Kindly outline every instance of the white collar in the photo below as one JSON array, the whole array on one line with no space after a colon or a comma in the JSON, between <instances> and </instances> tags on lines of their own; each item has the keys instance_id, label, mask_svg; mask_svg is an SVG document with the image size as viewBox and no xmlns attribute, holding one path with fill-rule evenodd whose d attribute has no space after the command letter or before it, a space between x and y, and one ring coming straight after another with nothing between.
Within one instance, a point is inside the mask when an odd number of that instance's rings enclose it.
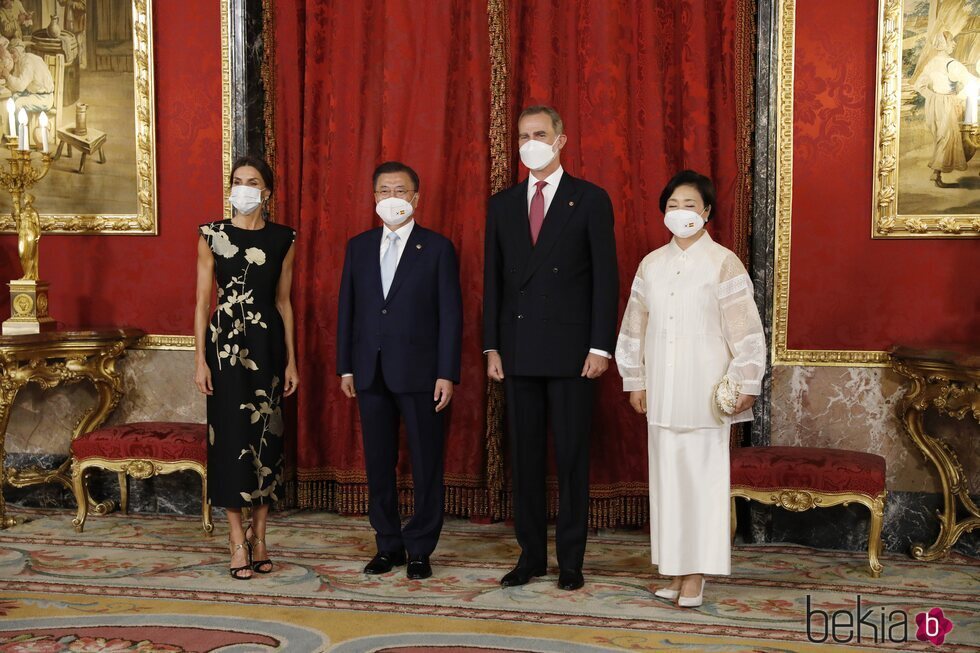
<instances>
[{"instance_id":1,"label":"white collar","mask_svg":"<svg viewBox=\"0 0 980 653\"><path fill-rule=\"evenodd\" d=\"M563 168L561 165L550 175L543 180L547 183L546 187L557 188L563 175ZM535 182L540 181L531 174L528 178L529 193L535 191Z\"/></svg>"},{"instance_id":2,"label":"white collar","mask_svg":"<svg viewBox=\"0 0 980 653\"><path fill-rule=\"evenodd\" d=\"M710 242L713 242L708 231L704 229L701 236L685 250L678 245L675 237L672 237L669 244L670 250L676 254L693 254L704 247Z\"/></svg>"},{"instance_id":3,"label":"white collar","mask_svg":"<svg viewBox=\"0 0 980 653\"><path fill-rule=\"evenodd\" d=\"M393 232L397 234L402 242L407 242L407 241L411 234L415 225L415 220L413 219L406 224L396 230L392 230L387 224L383 224L383 230L382 241L388 237L388 234Z\"/></svg>"}]
</instances>

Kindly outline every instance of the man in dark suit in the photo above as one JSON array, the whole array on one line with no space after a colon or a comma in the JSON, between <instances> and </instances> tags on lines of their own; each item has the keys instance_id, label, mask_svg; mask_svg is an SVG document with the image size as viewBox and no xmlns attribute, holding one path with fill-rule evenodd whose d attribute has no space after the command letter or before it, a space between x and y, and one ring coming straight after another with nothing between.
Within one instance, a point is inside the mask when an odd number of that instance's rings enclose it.
<instances>
[{"instance_id":1,"label":"man in dark suit","mask_svg":"<svg viewBox=\"0 0 980 653\"><path fill-rule=\"evenodd\" d=\"M431 577L430 554L435 549L443 522L443 446L444 414L460 376L462 312L457 256L450 240L415 223L413 215L419 199L419 178L413 170L400 162L385 162L373 174L376 211L385 225L352 238L347 246L339 296L339 316L337 332L338 370L346 397L357 398L360 412L369 495L369 519L376 532L377 553L364 569L367 574L385 574L408 559L407 578L416 579ZM415 497L415 515L402 527L397 504L396 465L398 458L399 417L404 420L410 449Z\"/></svg>"},{"instance_id":2,"label":"man in dark suit","mask_svg":"<svg viewBox=\"0 0 980 653\"><path fill-rule=\"evenodd\" d=\"M560 588L572 591L583 586L582 566L587 534L589 467L589 445L595 380L605 372L617 338L618 278L612 206L605 190L562 171L559 152L567 140L559 114L551 107L537 106L524 110L518 122L521 161L532 171L528 180L490 197L485 238L484 342L489 378L504 382L512 465L515 534L523 552L515 568L501 579L502 586L519 586L547 572L546 439L549 423L555 438L560 499L556 530Z\"/></svg>"}]
</instances>

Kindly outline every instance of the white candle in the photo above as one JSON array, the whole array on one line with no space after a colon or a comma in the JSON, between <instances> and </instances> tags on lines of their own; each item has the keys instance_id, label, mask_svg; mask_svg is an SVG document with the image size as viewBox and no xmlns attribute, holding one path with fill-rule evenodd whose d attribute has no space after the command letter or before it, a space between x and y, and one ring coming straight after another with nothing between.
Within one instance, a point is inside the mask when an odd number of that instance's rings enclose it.
<instances>
[{"instance_id":1,"label":"white candle","mask_svg":"<svg viewBox=\"0 0 980 653\"><path fill-rule=\"evenodd\" d=\"M39 115L39 121L41 133L41 138L42 146L41 151L44 153L48 153L48 119L46 113L42 111Z\"/></svg>"},{"instance_id":2,"label":"white candle","mask_svg":"<svg viewBox=\"0 0 980 653\"><path fill-rule=\"evenodd\" d=\"M9 132L9 136L12 138L16 136L16 121L15 116L16 108L14 100L11 97L6 104L8 114Z\"/></svg>"},{"instance_id":3,"label":"white candle","mask_svg":"<svg viewBox=\"0 0 980 653\"><path fill-rule=\"evenodd\" d=\"M27 122L28 120L25 109L21 108L18 114L18 120L20 127L18 150L29 150Z\"/></svg>"},{"instance_id":4,"label":"white candle","mask_svg":"<svg viewBox=\"0 0 980 653\"><path fill-rule=\"evenodd\" d=\"M964 122L971 125L977 124L978 97L977 93L977 89L974 87L969 89L966 99L965 113Z\"/></svg>"}]
</instances>

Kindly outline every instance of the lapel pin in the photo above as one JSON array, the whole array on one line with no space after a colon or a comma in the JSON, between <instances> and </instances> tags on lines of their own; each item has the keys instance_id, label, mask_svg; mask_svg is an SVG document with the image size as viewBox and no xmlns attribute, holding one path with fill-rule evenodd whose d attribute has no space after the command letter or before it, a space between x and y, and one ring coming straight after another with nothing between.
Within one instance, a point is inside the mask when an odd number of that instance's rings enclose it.
<instances>
[{"instance_id":1,"label":"lapel pin","mask_svg":"<svg viewBox=\"0 0 980 653\"><path fill-rule=\"evenodd\" d=\"M569 205L570 207L574 206L574 201L569 201Z\"/></svg>"},{"instance_id":2,"label":"lapel pin","mask_svg":"<svg viewBox=\"0 0 980 653\"><path fill-rule=\"evenodd\" d=\"M422 249L422 245L421 244L417 244L416 246L417 250L421 250Z\"/></svg>"}]
</instances>

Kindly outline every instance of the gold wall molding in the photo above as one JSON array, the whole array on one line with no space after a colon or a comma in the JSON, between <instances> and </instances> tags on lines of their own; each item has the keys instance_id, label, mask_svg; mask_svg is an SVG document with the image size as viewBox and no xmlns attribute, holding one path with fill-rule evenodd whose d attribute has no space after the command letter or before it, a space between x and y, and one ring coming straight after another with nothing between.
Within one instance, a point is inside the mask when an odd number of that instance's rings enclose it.
<instances>
[{"instance_id":1,"label":"gold wall molding","mask_svg":"<svg viewBox=\"0 0 980 653\"><path fill-rule=\"evenodd\" d=\"M231 77L230 20L233 0L222 0L220 26L221 37L222 131L222 170L220 187L224 189L231 172L233 135ZM223 203L224 219L230 219L232 216L230 203L226 201Z\"/></svg>"},{"instance_id":2,"label":"gold wall molding","mask_svg":"<svg viewBox=\"0 0 980 653\"><path fill-rule=\"evenodd\" d=\"M773 295L772 364L779 365L869 367L884 367L889 365L888 353L881 351L834 350L812 350L792 349L788 347L788 322L792 225L794 75L796 0L780 0L778 22L777 96L778 100L776 125L777 135L777 164L774 268L775 286Z\"/></svg>"},{"instance_id":3,"label":"gold wall molding","mask_svg":"<svg viewBox=\"0 0 980 653\"><path fill-rule=\"evenodd\" d=\"M980 215L899 215L897 206L898 194L898 177L900 165L900 148L903 39L903 0L879 0L875 135L874 158L874 187L872 213L872 238L975 238L980 237Z\"/></svg>"},{"instance_id":4,"label":"gold wall molding","mask_svg":"<svg viewBox=\"0 0 980 653\"><path fill-rule=\"evenodd\" d=\"M41 223L43 232L67 234L97 234L156 235L158 231L156 180L156 137L153 43L153 0L133 0L134 96L136 159L136 196L137 208L135 214L98 214L88 215L56 214L41 214ZM12 215L3 213L0 217L0 232L16 232L17 228ZM43 192L39 192L41 203L43 209Z\"/></svg>"},{"instance_id":5,"label":"gold wall molding","mask_svg":"<svg viewBox=\"0 0 980 653\"><path fill-rule=\"evenodd\" d=\"M195 346L194 335L167 335L147 334L138 340L131 348L139 350L194 350Z\"/></svg>"}]
</instances>

